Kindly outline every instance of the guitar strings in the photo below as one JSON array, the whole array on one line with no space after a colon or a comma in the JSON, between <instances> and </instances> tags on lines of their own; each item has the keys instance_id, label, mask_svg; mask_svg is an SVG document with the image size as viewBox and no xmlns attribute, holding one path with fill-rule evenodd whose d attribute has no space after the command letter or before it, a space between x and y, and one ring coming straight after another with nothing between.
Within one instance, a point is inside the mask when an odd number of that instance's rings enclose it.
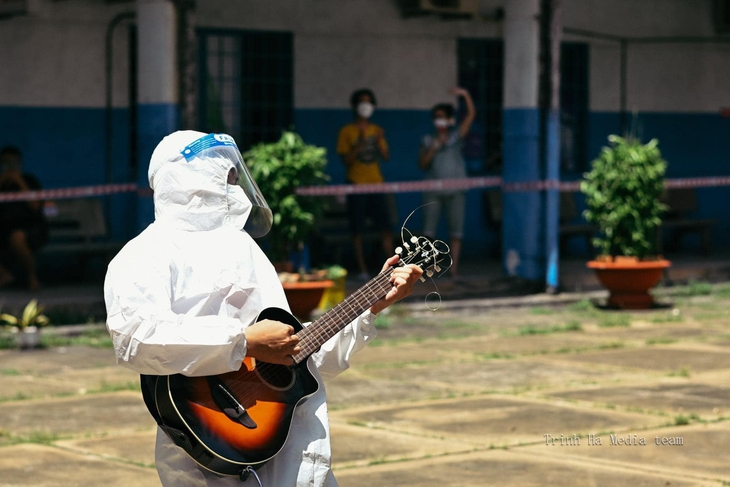
<instances>
[{"instance_id":1,"label":"guitar strings","mask_svg":"<svg viewBox=\"0 0 730 487\"><path fill-rule=\"evenodd\" d=\"M259 397L260 391L270 388L267 384L260 382L252 383L241 378L237 377L227 381L226 385L242 404L244 404ZM285 372L292 373L288 366L257 361L256 368L262 379L270 383L274 382L275 377ZM334 336L338 331L333 323L324 325L324 331L321 332L312 328L312 324L299 332L299 336L308 329L313 331L304 334L307 338L313 334L317 337L321 338L330 334ZM383 292L387 289L382 284L389 284L390 276L386 269L363 288L378 284ZM361 306L368 307L378 299L371 301L365 300L364 304L360 301L361 297L365 297L362 292L357 292L350 296ZM355 319L359 314L356 309L350 307L350 311L345 311L345 325ZM243 390L239 391L238 388L243 384ZM315 348L305 356L307 356L317 349Z\"/></svg>"},{"instance_id":2,"label":"guitar strings","mask_svg":"<svg viewBox=\"0 0 730 487\"><path fill-rule=\"evenodd\" d=\"M296 356L305 359L326 341L359 316L362 312L381 298L383 294L388 292L391 286L390 280L391 274L390 269L386 269L351 295L309 326L297 333L301 341L307 342ZM437 256L449 253L448 245L441 241L432 242L424 237L419 238L413 243L413 234L405 228L405 224L408 220L422 206L411 212L401 228L401 236L404 246L409 250L406 256L401 256L398 265L406 265L411 263L419 257L418 253L425 249L423 264L433 259L432 268L438 264ZM248 382L238 378L233 378L227 386L244 403L256 398L260 390L269 386L261 382L256 382L253 386ZM285 370L292 373L290 368L286 366L264 362L256 362L256 369L263 380L271 383L275 377ZM410 240L416 247L412 252L405 238L405 231L412 236ZM242 382L246 382L246 386L240 397L235 390ZM440 250L436 247L436 243L443 245L446 250ZM365 291L369 291L372 297L366 296ZM357 307L351 306L353 301ZM440 299L440 293L435 293Z\"/></svg>"}]
</instances>

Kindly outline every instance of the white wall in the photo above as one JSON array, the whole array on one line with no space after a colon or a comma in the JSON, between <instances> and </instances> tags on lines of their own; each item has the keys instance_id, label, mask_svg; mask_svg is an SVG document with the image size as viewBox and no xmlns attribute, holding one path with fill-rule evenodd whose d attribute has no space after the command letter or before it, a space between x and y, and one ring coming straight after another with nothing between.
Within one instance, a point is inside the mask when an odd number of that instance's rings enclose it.
<instances>
[{"instance_id":1,"label":"white wall","mask_svg":"<svg viewBox=\"0 0 730 487\"><path fill-rule=\"evenodd\" d=\"M730 83L725 82L730 76L730 44L711 43L703 44L681 42L663 43L628 42L627 109L642 112L717 112L720 106L730 104ZM564 0L564 24L566 28L573 28L632 38L681 37L711 37L715 35L712 17L712 0ZM584 37L567 35L566 40L589 41L591 45L590 54L590 109L594 111L616 111L620 109L620 48L617 42L588 39Z\"/></svg>"},{"instance_id":2,"label":"white wall","mask_svg":"<svg viewBox=\"0 0 730 487\"><path fill-rule=\"evenodd\" d=\"M105 37L107 24L119 12L134 9L134 4L109 6L100 1L88 0L76 0L64 2L52 2L48 0L31 0L30 14L1 20L0 21L0 105L11 106L96 108L105 106ZM127 106L128 64L128 38L126 29L118 28L114 40L114 106Z\"/></svg>"},{"instance_id":3,"label":"white wall","mask_svg":"<svg viewBox=\"0 0 730 487\"><path fill-rule=\"evenodd\" d=\"M425 109L446 96L446 90L457 82L456 42L459 37L503 37L503 24L476 20L443 21L435 17L402 19L395 0L200 0L196 15L199 26L240 29L281 30L294 32L295 68L295 105L299 108L346 108L351 90L367 85L375 90L381 108ZM0 21L0 106L103 107L105 102L104 40L107 24L118 12L136 9L136 3L108 4L99 0L31 0L31 14ZM730 47L726 44L633 44L629 45L628 109L644 111L714 112L730 103ZM564 26L630 37L675 36L713 36L712 0L564 0ZM619 44L567 35L565 40L590 41L590 110L616 112L619 108ZM126 28L117 29L114 41L114 106L127 105L128 41ZM482 10L486 12L511 0L481 0Z\"/></svg>"},{"instance_id":4,"label":"white wall","mask_svg":"<svg viewBox=\"0 0 730 487\"><path fill-rule=\"evenodd\" d=\"M395 0L253 0L242 2L231 2L224 0L211 0L199 5L197 16L199 26L213 27L285 30L294 32L295 70L295 104L297 108L347 108L352 90L365 86L374 89L380 108L428 109L438 100L446 98L448 89L456 85L457 77L456 41L458 37L501 37L501 24L471 20L441 21L434 17L402 19ZM482 5L486 11L504 2L488 0Z\"/></svg>"}]
</instances>

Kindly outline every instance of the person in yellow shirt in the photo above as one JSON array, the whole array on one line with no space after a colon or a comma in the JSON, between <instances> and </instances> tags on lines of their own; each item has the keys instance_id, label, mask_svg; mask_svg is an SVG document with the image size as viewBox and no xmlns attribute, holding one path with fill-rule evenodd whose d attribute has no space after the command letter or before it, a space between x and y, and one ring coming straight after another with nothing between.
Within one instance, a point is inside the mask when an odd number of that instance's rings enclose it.
<instances>
[{"instance_id":1,"label":"person in yellow shirt","mask_svg":"<svg viewBox=\"0 0 730 487\"><path fill-rule=\"evenodd\" d=\"M364 88L354 91L350 98L350 104L353 111L354 121L342 127L338 135L337 151L347 171L347 182L353 184L381 183L384 181L378 161L390 159L388 145L381 127L370 122L370 118L377 104L374 93L370 89ZM362 236L367 218L371 220L375 228L381 232L383 248L387 256L393 252L390 218L387 201L383 193L376 194L358 194L348 195L348 213L355 254L361 278L366 280L368 273L363 252Z\"/></svg>"}]
</instances>

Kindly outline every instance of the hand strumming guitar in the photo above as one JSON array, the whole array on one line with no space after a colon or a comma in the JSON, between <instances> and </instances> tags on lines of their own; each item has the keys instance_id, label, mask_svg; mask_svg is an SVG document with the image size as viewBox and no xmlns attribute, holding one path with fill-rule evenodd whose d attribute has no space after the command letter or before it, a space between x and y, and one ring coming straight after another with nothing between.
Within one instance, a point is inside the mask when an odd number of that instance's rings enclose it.
<instances>
[{"instance_id":1,"label":"hand strumming guitar","mask_svg":"<svg viewBox=\"0 0 730 487\"><path fill-rule=\"evenodd\" d=\"M262 320L246 328L245 332L247 343L247 355L262 361L275 364L286 365L292 365L292 356L300 353L299 339L294 332L294 328L290 325L278 321L268 320Z\"/></svg>"}]
</instances>

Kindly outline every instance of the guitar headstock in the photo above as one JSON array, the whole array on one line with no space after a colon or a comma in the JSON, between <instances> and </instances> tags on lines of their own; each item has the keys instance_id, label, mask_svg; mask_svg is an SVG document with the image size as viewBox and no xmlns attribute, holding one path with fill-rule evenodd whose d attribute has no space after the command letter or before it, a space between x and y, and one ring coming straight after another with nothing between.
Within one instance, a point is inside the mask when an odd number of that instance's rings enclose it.
<instances>
[{"instance_id":1,"label":"guitar headstock","mask_svg":"<svg viewBox=\"0 0 730 487\"><path fill-rule=\"evenodd\" d=\"M406 229L401 235L403 241L402 245L396 248L395 253L400 257L400 261L407 265L414 264L422 268L426 277L439 277L445 273L452 264L452 259L449 254L450 250L449 246L444 242L440 240L432 240L422 236L415 236ZM421 281L425 281L425 277L421 277Z\"/></svg>"}]
</instances>

